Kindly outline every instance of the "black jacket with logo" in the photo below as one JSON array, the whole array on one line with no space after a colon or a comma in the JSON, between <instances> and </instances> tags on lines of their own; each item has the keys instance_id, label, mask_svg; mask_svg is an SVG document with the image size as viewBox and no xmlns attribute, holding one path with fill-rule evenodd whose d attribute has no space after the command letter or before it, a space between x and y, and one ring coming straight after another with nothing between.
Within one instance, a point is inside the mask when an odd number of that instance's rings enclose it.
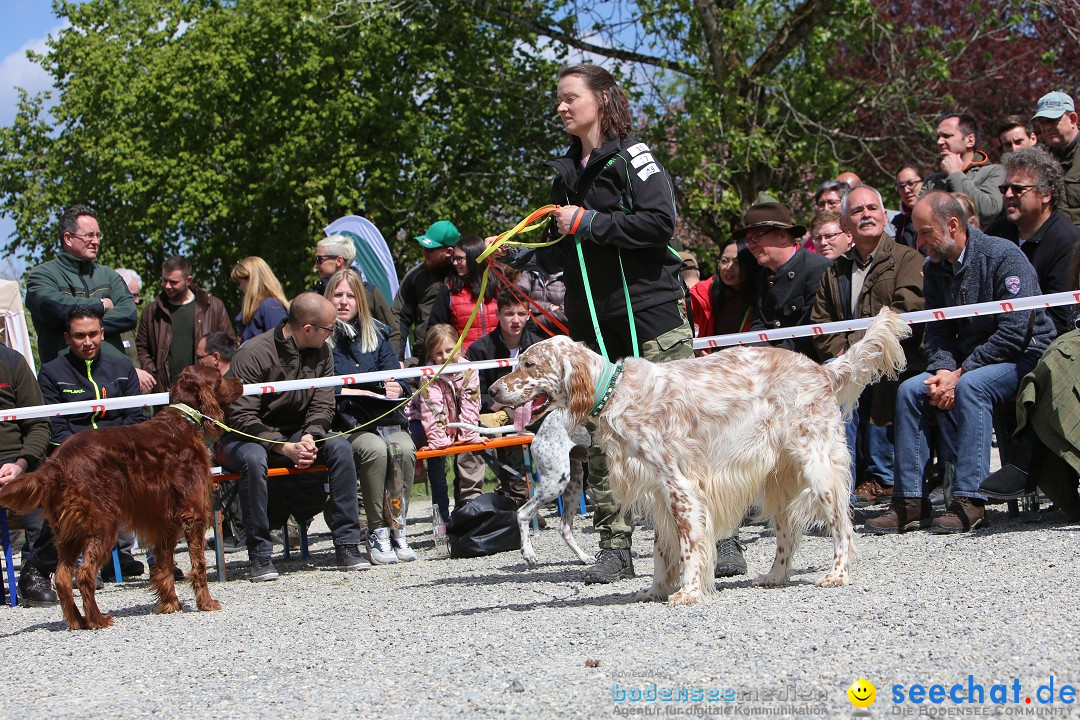
<instances>
[{"instance_id":1,"label":"black jacket with logo","mask_svg":"<svg viewBox=\"0 0 1080 720\"><path fill-rule=\"evenodd\" d=\"M137 396L141 394L140 384L133 365L127 357L103 353L93 360L85 361L68 352L45 364L39 373L38 381L45 404L65 403L121 397ZM134 424L147 419L143 407L120 410L100 410L79 414L58 416L51 419L52 431L50 442L57 446L74 433L95 428Z\"/></svg>"},{"instance_id":2,"label":"black jacket with logo","mask_svg":"<svg viewBox=\"0 0 1080 720\"><path fill-rule=\"evenodd\" d=\"M577 205L586 209L578 230L597 316L601 321L627 318L623 284L623 272L634 312L682 300L684 295L679 276L681 259L667 247L675 231L676 211L671 180L645 144L631 138L623 140L610 137L592 152L585 168L580 167L581 146L576 137L566 155L544 163L559 172L552 185L552 203ZM519 267L533 265L551 274L562 270L566 291L567 318L588 319L589 311L574 236L568 236L555 245L528 253L510 254L510 264ZM557 235L553 222L548 229L549 239Z\"/></svg>"}]
</instances>

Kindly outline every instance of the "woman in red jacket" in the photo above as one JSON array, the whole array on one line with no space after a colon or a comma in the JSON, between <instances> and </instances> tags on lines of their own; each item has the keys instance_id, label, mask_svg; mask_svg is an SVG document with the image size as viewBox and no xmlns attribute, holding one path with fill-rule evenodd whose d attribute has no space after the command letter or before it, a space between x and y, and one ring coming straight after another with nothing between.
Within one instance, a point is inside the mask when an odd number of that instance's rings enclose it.
<instances>
[{"instance_id":1,"label":"woman in red jacket","mask_svg":"<svg viewBox=\"0 0 1080 720\"><path fill-rule=\"evenodd\" d=\"M695 336L702 337L743 332L749 329L755 292L754 285L758 266L751 253L738 241L730 238L722 247L716 274L707 280L697 283L690 291L690 301L694 323Z\"/></svg>"},{"instance_id":2,"label":"woman in red jacket","mask_svg":"<svg viewBox=\"0 0 1080 720\"><path fill-rule=\"evenodd\" d=\"M462 238L453 248L452 260L455 272L450 275L444 286L440 287L429 316L428 327L440 324L450 324L461 335L478 298L484 266L475 261L486 247L484 239L474 236ZM483 302L471 327L462 344L461 355L465 354L470 344L493 330L498 324L498 313L496 299L498 284L493 277L489 278Z\"/></svg>"}]
</instances>

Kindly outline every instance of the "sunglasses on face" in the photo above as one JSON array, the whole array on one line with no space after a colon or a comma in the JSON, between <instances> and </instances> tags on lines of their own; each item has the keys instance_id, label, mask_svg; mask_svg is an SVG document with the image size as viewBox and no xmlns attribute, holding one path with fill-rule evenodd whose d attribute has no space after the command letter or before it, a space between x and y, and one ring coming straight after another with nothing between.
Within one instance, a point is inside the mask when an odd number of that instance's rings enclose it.
<instances>
[{"instance_id":1,"label":"sunglasses on face","mask_svg":"<svg viewBox=\"0 0 1080 720\"><path fill-rule=\"evenodd\" d=\"M1016 197L1020 197L1037 186L1036 185L1008 184L998 185L998 189L1003 196L1007 196L1011 190L1012 195Z\"/></svg>"}]
</instances>

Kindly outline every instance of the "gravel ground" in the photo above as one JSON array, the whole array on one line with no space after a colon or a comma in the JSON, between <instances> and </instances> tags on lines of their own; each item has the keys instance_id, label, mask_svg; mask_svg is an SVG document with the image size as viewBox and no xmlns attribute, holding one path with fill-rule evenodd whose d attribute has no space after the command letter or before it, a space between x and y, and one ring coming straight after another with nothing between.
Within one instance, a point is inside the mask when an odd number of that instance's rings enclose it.
<instances>
[{"instance_id":1,"label":"gravel ground","mask_svg":"<svg viewBox=\"0 0 1080 720\"><path fill-rule=\"evenodd\" d=\"M860 537L852 586L823 590L813 585L831 559L831 540L807 536L795 560L796 575L790 585L772 591L750 587L747 577L720 580L716 600L693 608L634 603L632 594L649 584L651 532L639 529L635 537L637 578L607 586L583 585L578 566L554 529L545 530L535 544L542 564L529 571L516 552L469 560L439 559L431 539L428 502L419 499L411 509L410 527L422 560L349 574L334 571L332 546L320 518L314 525L311 559L275 560L282 577L278 582L251 584L243 554L229 555L230 582L210 584L223 609L213 613L194 612L190 586L179 593L189 613L155 616L145 579L107 586L98 599L117 624L104 631L69 633L57 608L0 608L0 651L11 663L0 691L0 718L254 718L430 718L605 717L629 715L853 717L846 688L862 676L877 686L878 699L865 716L1053 713L1080 717L1075 705L1039 705L1034 693L1040 684L1080 686L1076 621L1078 575L1075 551L1079 527L1052 511L1031 525L994 510L989 528L956 538L917 533L894 537ZM1009 705L893 704L893 685L967 684L970 673L989 695L993 683L1009 684ZM751 574L767 571L775 544L760 524L743 528ZM720 700L632 701L635 691L657 689L718 694ZM579 520L579 539L586 552L595 552L597 537L588 521ZM1011 702L1013 678L1021 682L1020 705Z\"/></svg>"}]
</instances>

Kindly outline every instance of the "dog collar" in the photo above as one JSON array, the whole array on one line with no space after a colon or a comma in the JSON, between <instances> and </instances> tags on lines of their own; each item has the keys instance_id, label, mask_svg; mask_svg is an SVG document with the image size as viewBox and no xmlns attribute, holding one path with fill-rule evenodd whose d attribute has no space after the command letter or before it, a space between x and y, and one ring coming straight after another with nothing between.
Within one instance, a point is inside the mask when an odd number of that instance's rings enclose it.
<instances>
[{"instance_id":1,"label":"dog collar","mask_svg":"<svg viewBox=\"0 0 1080 720\"><path fill-rule=\"evenodd\" d=\"M177 409L182 412L189 421L195 425L199 425L204 416L198 411L184 403L175 403L168 406Z\"/></svg>"},{"instance_id":2,"label":"dog collar","mask_svg":"<svg viewBox=\"0 0 1080 720\"><path fill-rule=\"evenodd\" d=\"M617 382L619 376L624 368L622 363L612 363L605 360L605 365L594 391L594 406L590 413L590 417L595 417L599 415L608 402Z\"/></svg>"}]
</instances>

